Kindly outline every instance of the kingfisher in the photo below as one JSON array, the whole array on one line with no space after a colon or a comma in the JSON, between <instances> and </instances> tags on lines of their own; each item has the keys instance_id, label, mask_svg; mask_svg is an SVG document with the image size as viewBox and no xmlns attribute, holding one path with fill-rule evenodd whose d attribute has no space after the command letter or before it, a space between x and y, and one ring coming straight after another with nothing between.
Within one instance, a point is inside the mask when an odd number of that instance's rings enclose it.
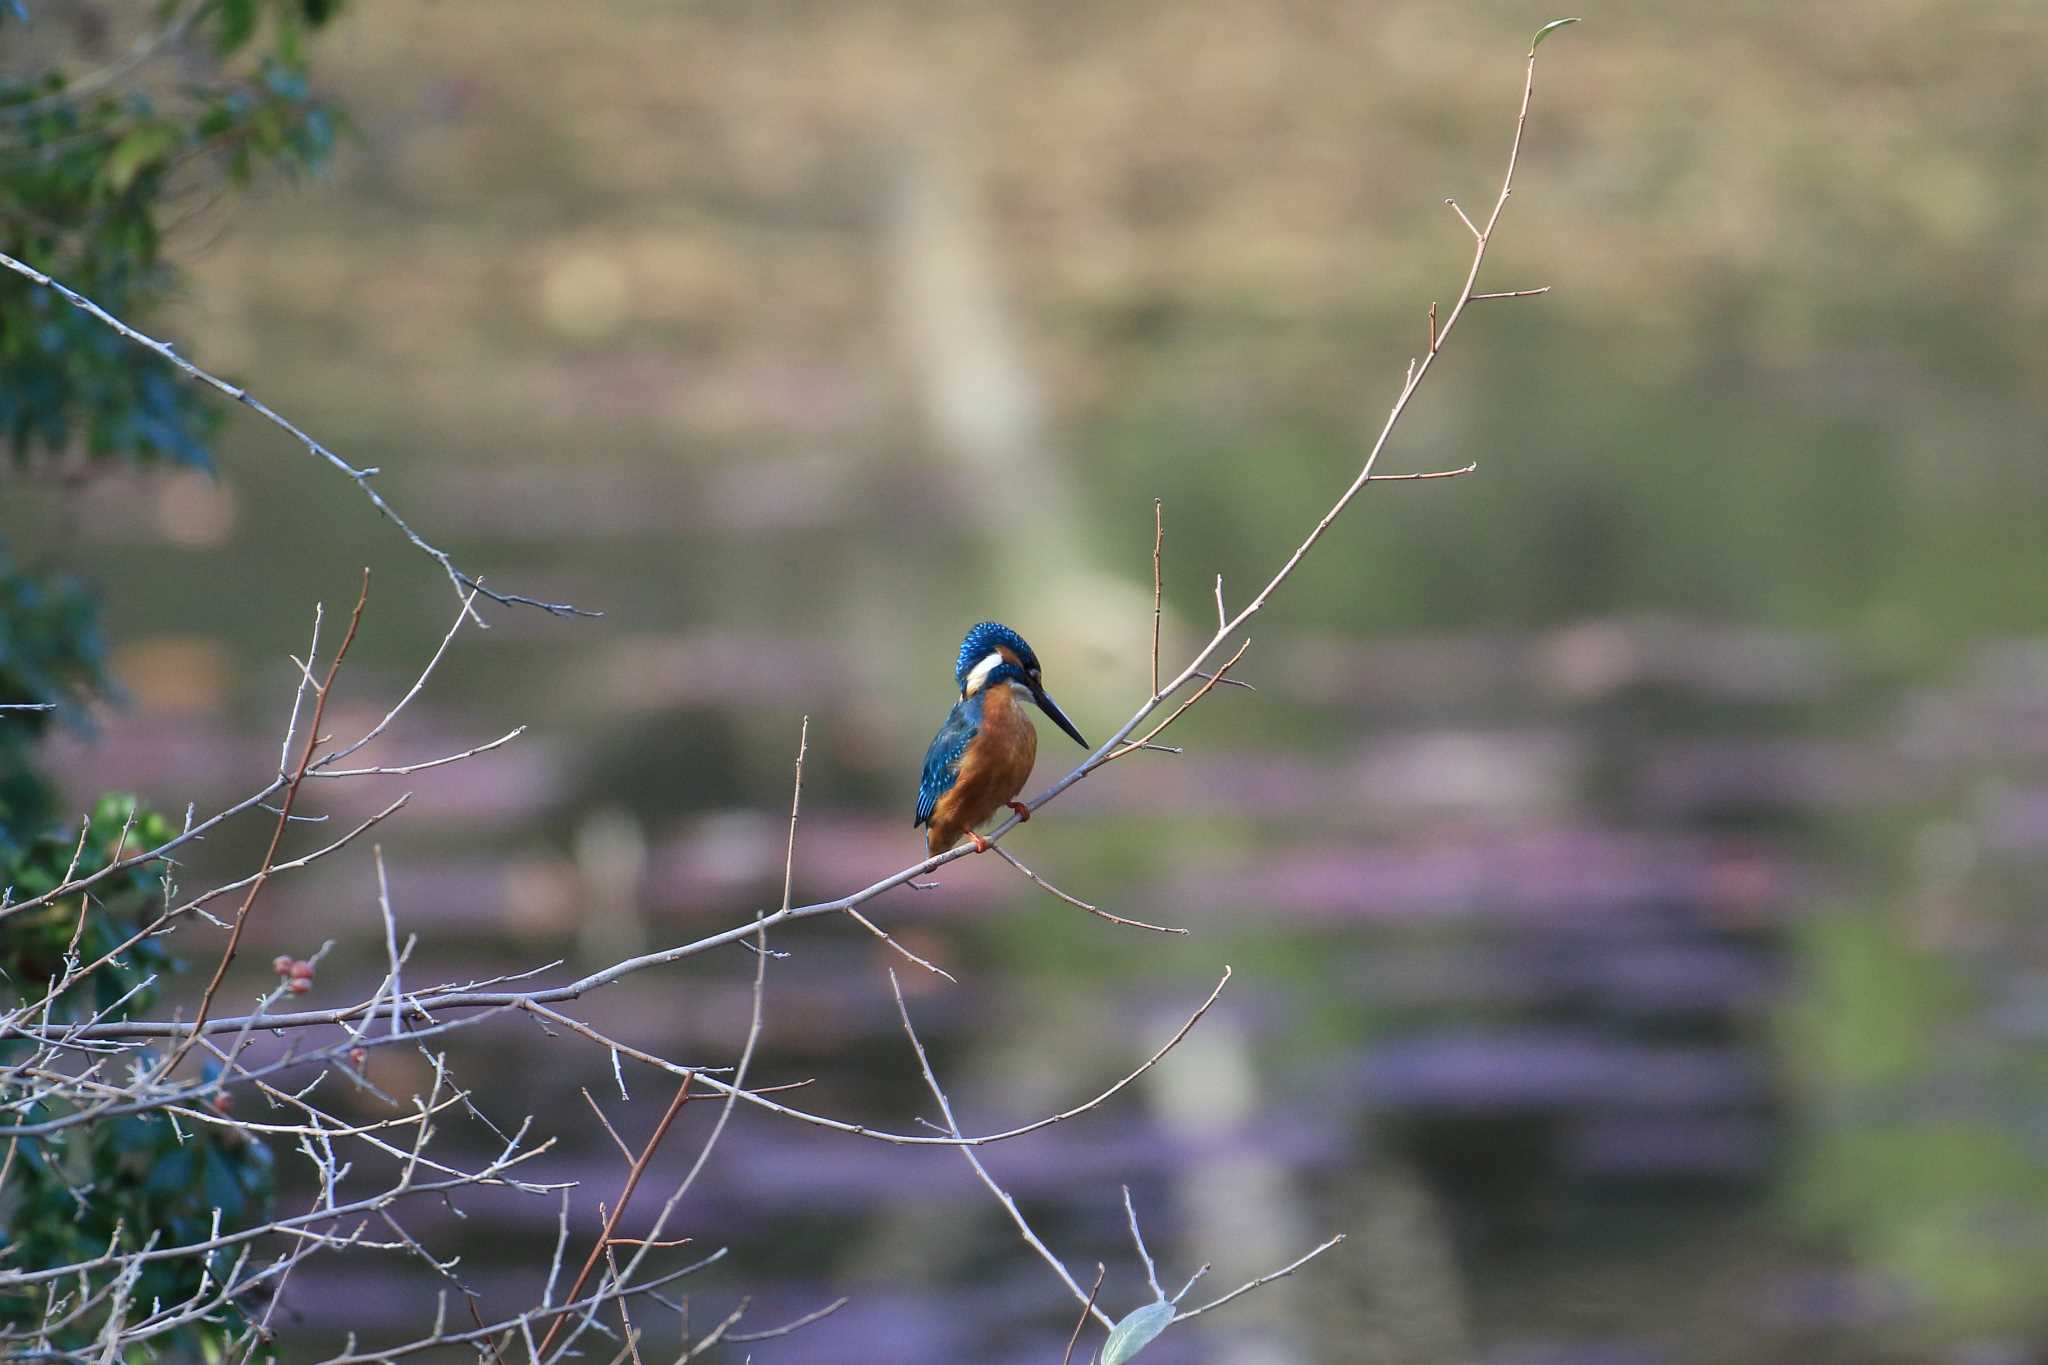
<instances>
[{"instance_id":1,"label":"kingfisher","mask_svg":"<svg viewBox=\"0 0 2048 1365\"><path fill-rule=\"evenodd\" d=\"M1000 623L989 621L972 626L962 642L955 669L960 696L926 752L913 827L928 826L927 845L931 856L950 850L964 836L982 853L990 846L974 829L1006 804L1022 821L1029 818L1031 809L1015 799L1032 773L1037 745L1036 729L1022 703L1032 701L1084 750L1089 744L1044 689L1039 659L1020 635Z\"/></svg>"}]
</instances>

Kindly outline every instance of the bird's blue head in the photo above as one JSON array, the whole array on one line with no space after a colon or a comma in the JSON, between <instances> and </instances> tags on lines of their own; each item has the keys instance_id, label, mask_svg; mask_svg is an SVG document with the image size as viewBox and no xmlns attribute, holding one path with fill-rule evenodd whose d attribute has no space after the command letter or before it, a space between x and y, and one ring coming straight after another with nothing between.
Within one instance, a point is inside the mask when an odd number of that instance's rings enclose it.
<instances>
[{"instance_id":1,"label":"bird's blue head","mask_svg":"<svg viewBox=\"0 0 2048 1365\"><path fill-rule=\"evenodd\" d=\"M956 664L956 679L964 699L997 684L1013 683L1025 689L1040 709L1085 749L1089 744L1044 689L1038 657L1018 633L999 623L988 621L973 626L964 638Z\"/></svg>"},{"instance_id":2,"label":"bird's blue head","mask_svg":"<svg viewBox=\"0 0 2048 1365\"><path fill-rule=\"evenodd\" d=\"M989 621L972 626L963 640L956 663L956 681L965 696L1000 677L1004 681L1028 681L1028 675L1039 671L1039 662L1027 642L1013 630L997 622ZM974 689L967 686L971 677L992 656L995 662L988 663Z\"/></svg>"}]
</instances>

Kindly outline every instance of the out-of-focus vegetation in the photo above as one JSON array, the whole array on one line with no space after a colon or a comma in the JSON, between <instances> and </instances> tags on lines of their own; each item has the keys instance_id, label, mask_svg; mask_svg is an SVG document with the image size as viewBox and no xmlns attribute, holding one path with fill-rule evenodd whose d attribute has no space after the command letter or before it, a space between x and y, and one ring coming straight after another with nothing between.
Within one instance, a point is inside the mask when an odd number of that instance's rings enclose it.
<instances>
[{"instance_id":1,"label":"out-of-focus vegetation","mask_svg":"<svg viewBox=\"0 0 2048 1365\"><path fill-rule=\"evenodd\" d=\"M164 246L164 228L267 170L295 174L322 166L332 148L336 114L308 88L304 42L339 10L337 0L169 0L153 5L0 6L0 251L54 276L126 320L148 326L177 278ZM235 1231L266 1219L273 1195L272 1156L260 1141L155 1112L133 1112L8 1142L0 1214L9 1266L25 1272ZM169 839L176 827L127 796L101 798L81 825L71 822L36 763L36 746L56 725L87 726L90 701L114 694L96 592L80 576L15 558L0 537L0 741L0 884L11 904ZM114 465L210 469L220 411L172 369L21 276L0 271L0 457L16 486L30 479L82 484ZM0 919L0 973L22 1004L48 995L55 1022L151 1010L176 963L157 939L129 939L168 903L167 868L151 864L100 882L92 893ZM185 1302L234 1255L224 1248L220 1264L153 1262L109 1305L61 1314L48 1343L57 1350L85 1350L123 1305ZM199 1323L161 1334L158 1348L214 1351L246 1323L240 1302ZM0 1297L0 1319L34 1327L56 1303L36 1286ZM75 1287L81 1299L103 1287L119 1268L107 1265ZM113 955L111 964L70 989L70 972ZM31 1123L67 1116L48 1103L17 1117ZM23 1059L26 1043L0 1046Z\"/></svg>"},{"instance_id":2,"label":"out-of-focus vegetation","mask_svg":"<svg viewBox=\"0 0 2048 1365\"><path fill-rule=\"evenodd\" d=\"M334 0L168 0L133 9L84 3L35 20L23 6L5 12L6 65L0 68L0 250L67 283L118 316L147 323L174 283L174 268L163 256L163 224L248 181L258 168L296 173L322 166L332 148L336 115L307 89L304 41L340 8ZM19 475L78 480L113 462L208 468L220 410L165 362L146 353L24 277L6 271L0 280L0 452ZM73 578L19 568L0 540L0 704L55 706L61 718L83 720L84 702L107 689L104 647L90 594ZM35 796L20 746L47 725L48 715L9 714L0 741L8 759L0 829L30 832L52 814Z\"/></svg>"},{"instance_id":3,"label":"out-of-focus vegetation","mask_svg":"<svg viewBox=\"0 0 2048 1365\"><path fill-rule=\"evenodd\" d=\"M51 1133L9 1138L8 1178L0 1191L0 1215L11 1263L24 1270L89 1262L110 1252L198 1242L265 1222L273 1206L273 1156L264 1143L236 1130L217 1128L160 1111L123 1112ZM0 927L0 970L24 1000L52 994L49 1018L58 1023L152 1011L178 963L157 939L130 940L167 906L164 870L151 864L99 881L92 893L8 917ZM53 832L9 850L2 874L14 900L30 898L172 837L177 828L160 814L139 808L134 798L108 797L98 803L77 833ZM133 1282L132 1302L171 1304L191 1299L210 1275L217 1284L236 1253L225 1247L211 1257L147 1263ZM197 1351L220 1343L244 1326L249 1303L227 1304L214 1322L163 1333L156 1345ZM113 1307L73 1314L48 1340L55 1350L86 1350L99 1340ZM51 1300L36 1290L0 1295L0 1320L23 1329L45 1323ZM29 1123L66 1119L70 1106L45 1103L23 1117ZM110 964L62 992L71 970L112 956ZM83 1278L95 1290L118 1268L110 1266ZM17 1040L0 1048L18 1060L29 1046Z\"/></svg>"},{"instance_id":4,"label":"out-of-focus vegetation","mask_svg":"<svg viewBox=\"0 0 2048 1365\"><path fill-rule=\"evenodd\" d=\"M2048 980L2032 887L2048 847L2048 674L2039 645L2048 259L2034 246L2048 188L2048 23L2029 5L1894 0L1852 7L1593 3L1571 39L1546 46L1524 170L1488 283L1554 291L1474 315L1387 468L1481 467L1472 479L1377 489L1261 622L1245 674L1263 688L1192 719L1180 767L1131 765L1027 836L1062 886L1198 930L1189 948L1123 944L971 867L890 923L988 985L943 1040L992 1079L974 1104L1023 1113L1134 1026L1133 993L1203 988L1222 959L1256 995L1192 1093L1161 1091L1145 1118L1004 1158L1063 1246L1115 1252L1119 1229L1083 1198L1075 1171L1149 1180L1180 1209L1186 1245L1257 1245L1299 1200L1360 1230L1331 1274L1282 1288L1325 1359L1366 1338L1385 1359L1936 1360L2023 1358L2044 1339L2040 1048ZM389 850L406 921L495 971L655 941L772 893L792 718L814 715L816 834L798 876L828 894L911 855L906 794L963 625L995 614L1034 640L1060 698L1093 735L1144 689L1152 497L1167 500L1169 641L1205 620L1212 572L1243 592L1342 485L1467 250L1444 196L1472 205L1500 168L1522 44L1548 13L1516 5L1068 3L516 6L364 0L328 39L322 67L362 135L328 182L267 197L222 237L205 216L168 239L192 270L167 323L198 359L251 381L477 555L611 613L597 626L510 620L447 662L444 728L465 743L535 721L487 785L428 786ZM116 672L136 698L98 751L66 741L74 783L119 777L171 807L261 769L308 602L348 591L363 557L418 596L367 626L360 658L396 673L446 626L446 585L269 431L223 437L224 482L106 483L74 502L8 488L8 530L107 592ZM1037 1326L1035 1288L999 1234L911 1227L870 1172L762 1138L732 1179L765 1230L734 1271L913 1295L845 1331L928 1346L960 1318ZM825 1107L912 1105L857 947L806 940L774 1053L794 1078L824 1049L868 1073ZM284 950L359 931L361 971L378 961L361 886L280 887L262 942ZM617 994L618 1019L671 1040L724 1037L699 979ZM545 1229L478 1236L476 1274L516 1278ZM1213 1116L1243 1092L1264 1106L1255 1138ZM521 1082L573 1085L537 1051Z\"/></svg>"}]
</instances>

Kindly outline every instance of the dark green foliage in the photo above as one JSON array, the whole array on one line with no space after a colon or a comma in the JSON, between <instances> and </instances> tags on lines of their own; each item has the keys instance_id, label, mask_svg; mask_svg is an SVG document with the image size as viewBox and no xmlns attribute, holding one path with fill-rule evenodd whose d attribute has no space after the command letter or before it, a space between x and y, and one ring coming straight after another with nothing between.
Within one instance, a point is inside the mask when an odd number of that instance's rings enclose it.
<instances>
[{"instance_id":1,"label":"dark green foliage","mask_svg":"<svg viewBox=\"0 0 2048 1365\"><path fill-rule=\"evenodd\" d=\"M154 1233L163 1247L208 1240L216 1207L225 1233L266 1221L272 1208L273 1156L263 1143L238 1132L186 1119L175 1125L162 1111L120 1114L17 1140L8 1177L0 1187L0 1242L10 1265L30 1269L91 1260L113 1247L133 1251ZM156 939L129 940L163 908L162 864L146 864L96 883L89 901L73 896L0 922L0 966L13 1004L40 1002L67 967L89 967L111 953L113 959L56 997L49 1014L53 1021L71 1021L112 1009L114 1018L149 1008L157 994L149 981L176 967ZM133 797L109 796L95 806L83 836L49 834L7 851L0 873L19 901L170 839L176 830L162 815L141 808ZM181 1302L197 1290L208 1267L195 1257L155 1261L137 1283L137 1301ZM24 1324L39 1321L47 1302L39 1291L0 1297L0 1322ZM79 1348L91 1341L102 1315L88 1313L59 1345ZM65 1117L67 1109L45 1106L10 1116L14 1122L37 1123ZM166 1347L196 1347L207 1333L190 1328L165 1338ZM231 1266L235 1252L225 1248L211 1257L215 1281ZM19 1042L0 1046L0 1062L18 1062L27 1046ZM240 1324L232 1309L221 1320L230 1331ZM112 1272L103 1270L92 1275L96 1287Z\"/></svg>"},{"instance_id":2,"label":"dark green foliage","mask_svg":"<svg viewBox=\"0 0 2048 1365\"><path fill-rule=\"evenodd\" d=\"M202 1242L212 1237L213 1209L221 1210L220 1232L229 1233L266 1221L273 1202L273 1157L265 1145L234 1130L183 1120L183 1140L167 1114L149 1113L120 1116L71 1128L58 1137L22 1139L1 1201L9 1263L31 1268L88 1261L110 1250L139 1251L153 1232L163 1247ZM182 1302L195 1292L208 1268L217 1285L234 1266L238 1248L214 1250L204 1267L199 1258L171 1258L149 1263L137 1283L133 1298L141 1304ZM23 1325L40 1321L46 1308L42 1293L20 1293L0 1299L0 1321ZM103 1315L94 1312L55 1339L59 1347L78 1349L92 1342ZM163 1347L188 1350L221 1330L186 1327L162 1340ZM235 1326L235 1312L227 1313L224 1324ZM94 1275L96 1287L110 1273Z\"/></svg>"},{"instance_id":3,"label":"dark green foliage","mask_svg":"<svg viewBox=\"0 0 2048 1365\"><path fill-rule=\"evenodd\" d=\"M114 1115L17 1141L9 1177L0 1188L0 1243L10 1265L28 1269L92 1260L112 1247L136 1251L153 1232L164 1247L208 1240L216 1207L225 1233L266 1221L273 1203L273 1156L264 1144L237 1131L185 1119L176 1125L161 1111ZM114 1017L149 1008L156 992L148 982L176 966L155 939L129 940L162 909L162 867L152 863L97 882L89 903L76 896L8 918L0 935L0 964L14 1004L40 1001L71 963L88 967L119 949L113 959L58 996L49 1012L53 1021L71 1021L119 1006ZM95 806L83 838L47 834L9 852L0 873L19 899L29 898L171 837L176 830L162 815L140 808L132 797L109 796ZM182 1302L198 1289L207 1266L193 1257L151 1263L132 1296L138 1301ZM39 1321L47 1302L39 1291L0 1297L0 1322L23 1324ZM92 1340L102 1315L93 1313L57 1343L80 1348ZM63 1118L68 1110L46 1106L12 1116L16 1122L35 1123ZM206 1334L190 1328L165 1338L166 1347L195 1348ZM235 1251L223 1248L210 1258L216 1282L231 1265ZM18 1062L26 1044L0 1045L0 1060ZM96 1287L112 1272L103 1270L91 1276ZM231 1329L239 1324L232 1311L222 1321Z\"/></svg>"},{"instance_id":4,"label":"dark green foliage","mask_svg":"<svg viewBox=\"0 0 2048 1365\"><path fill-rule=\"evenodd\" d=\"M165 206L225 180L244 184L259 166L290 172L318 168L332 151L338 116L310 94L305 76L302 35L332 17L336 0L221 0L201 10L182 41L212 50L217 62L210 78L161 90L146 87L147 65L128 83L74 97L66 74L53 70L0 79L0 250L56 277L131 322L164 295L170 279L160 254ZM69 454L206 467L218 413L165 362L152 358L47 290L11 273L0 278L0 432L14 461ZM268 35L269 51L256 52L256 39Z\"/></svg>"},{"instance_id":5,"label":"dark green foliage","mask_svg":"<svg viewBox=\"0 0 2048 1365\"><path fill-rule=\"evenodd\" d=\"M309 90L303 39L337 13L340 0L218 0L156 7L167 37L156 59L78 83L56 66L0 76L0 250L57 278L123 319L143 327L174 280L163 255L165 224L190 202L268 171L316 170L332 151L339 117ZM20 1271L93 1260L109 1251L202 1242L213 1234L257 1225L270 1216L274 1160L264 1144L239 1132L154 1110L105 1116L14 1141L0 1191L0 1256ZM18 477L47 466L85 472L110 464L208 467L221 409L168 365L27 279L0 271L0 466ZM0 704L56 704L56 711L0 711L0 886L17 903L61 886L69 870L84 875L171 838L175 828L128 797L106 796L94 808L82 840L30 763L32 745L56 723L83 723L87 702L110 691L96 600L83 584L15 566L0 543ZM157 979L177 966L154 938L129 941L164 908L164 865L146 864L97 882L88 901L77 896L0 919L0 970L10 1003L38 1002L67 972L112 958L62 991L50 1007L53 1021L148 1009ZM198 1257L152 1261L128 1295L131 1304L178 1303L227 1272L237 1252L223 1248L208 1267ZM178 1353L211 1355L246 1322L247 1301L152 1344ZM0 0L0 27L16 42L62 36L38 27L40 8ZM42 1287L0 1298L0 1323L36 1324L49 1306ZM55 1337L60 1349L90 1345L105 1315L102 1306ZM47 1105L6 1114L8 1123L45 1124L67 1116ZM0 1063L18 1063L27 1054L22 1043L0 1044ZM86 1275L95 1290L113 1273L104 1267ZM76 1276L58 1287L76 1297Z\"/></svg>"},{"instance_id":6,"label":"dark green foliage","mask_svg":"<svg viewBox=\"0 0 2048 1365\"><path fill-rule=\"evenodd\" d=\"M104 644L99 626L97 604L81 584L60 575L36 575L15 569L0 545L0 704L31 706L55 703L59 711L0 710L0 859L10 856L52 817L47 786L29 765L28 750L58 716L82 716L86 698L109 691L111 684L104 671Z\"/></svg>"},{"instance_id":7,"label":"dark green foliage","mask_svg":"<svg viewBox=\"0 0 2048 1365\"><path fill-rule=\"evenodd\" d=\"M160 864L145 864L95 883L83 927L79 927L80 903L75 896L0 921L0 966L12 1003L38 1002L63 970L66 953L74 953L79 964L90 964L123 945L142 924L162 910L163 878ZM0 875L18 902L45 894L72 876L86 876L171 838L177 830L163 815L143 809L133 796L109 795L97 802L80 842L77 829L46 833L4 853ZM68 1022L110 1007L134 990L123 1011L147 1009L156 993L142 983L170 968L172 959L156 940L146 938L58 998L51 1012L52 1022Z\"/></svg>"},{"instance_id":8,"label":"dark green foliage","mask_svg":"<svg viewBox=\"0 0 2048 1365\"><path fill-rule=\"evenodd\" d=\"M332 148L338 116L310 94L304 69L303 34L333 17L337 0L219 0L198 10L179 41L214 56L208 76L156 89L146 62L123 81L74 95L70 78L58 69L0 76L0 250L52 275L126 320L145 321L172 281L161 253L165 207L222 182L245 183L258 166L293 172L320 167ZM220 409L169 366L19 274L0 272L0 457L20 471L49 460L91 466L111 461L208 467ZM74 720L86 696L107 690L96 605L80 585L14 568L0 543L0 703L57 703ZM47 715L0 712L0 841L17 838L47 815L24 761L23 747L47 727Z\"/></svg>"}]
</instances>

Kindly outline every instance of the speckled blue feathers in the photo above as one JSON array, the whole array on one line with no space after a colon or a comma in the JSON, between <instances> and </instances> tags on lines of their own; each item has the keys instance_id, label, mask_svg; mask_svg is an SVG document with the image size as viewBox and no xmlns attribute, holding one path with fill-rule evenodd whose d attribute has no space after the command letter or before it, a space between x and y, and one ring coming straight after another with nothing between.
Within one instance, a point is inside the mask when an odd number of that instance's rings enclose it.
<instances>
[{"instance_id":1,"label":"speckled blue feathers","mask_svg":"<svg viewBox=\"0 0 2048 1365\"><path fill-rule=\"evenodd\" d=\"M923 826L931 820L938 801L956 782L963 757L979 728L984 696L978 695L957 702L931 743L925 759L920 782L914 827Z\"/></svg>"}]
</instances>

